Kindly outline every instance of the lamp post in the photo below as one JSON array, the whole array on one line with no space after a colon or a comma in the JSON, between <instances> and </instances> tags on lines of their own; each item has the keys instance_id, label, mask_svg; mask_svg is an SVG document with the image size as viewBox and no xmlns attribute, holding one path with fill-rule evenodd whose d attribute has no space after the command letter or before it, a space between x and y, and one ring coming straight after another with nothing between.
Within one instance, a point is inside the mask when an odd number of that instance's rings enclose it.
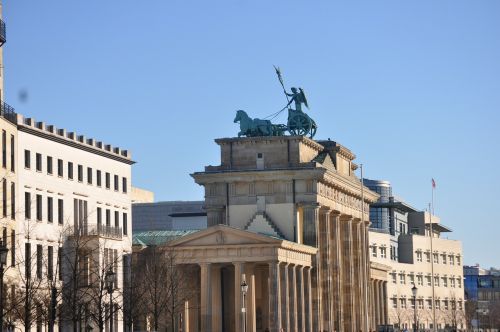
<instances>
[{"instance_id":1,"label":"lamp post","mask_svg":"<svg viewBox=\"0 0 500 332\"><path fill-rule=\"evenodd\" d=\"M112 296L114 289L115 274L111 268L106 272L105 278L106 286L107 291L110 296L110 332L114 332L113 326L114 321L113 310L113 301Z\"/></svg>"},{"instance_id":2,"label":"lamp post","mask_svg":"<svg viewBox=\"0 0 500 332\"><path fill-rule=\"evenodd\" d=\"M417 305L416 298L418 289L417 288L414 283L412 289L412 291L414 303L414 331L416 332L418 328L417 321Z\"/></svg>"},{"instance_id":3,"label":"lamp post","mask_svg":"<svg viewBox=\"0 0 500 332\"><path fill-rule=\"evenodd\" d=\"M3 289L4 269L4 265L6 265L8 249L2 241L0 241L0 332L3 332L4 321L3 294Z\"/></svg>"},{"instance_id":4,"label":"lamp post","mask_svg":"<svg viewBox=\"0 0 500 332\"><path fill-rule=\"evenodd\" d=\"M242 309L243 319L243 332L246 332L247 323L246 320L246 294L248 290L248 286L245 280L243 280L241 284L241 289L243 297Z\"/></svg>"}]
</instances>

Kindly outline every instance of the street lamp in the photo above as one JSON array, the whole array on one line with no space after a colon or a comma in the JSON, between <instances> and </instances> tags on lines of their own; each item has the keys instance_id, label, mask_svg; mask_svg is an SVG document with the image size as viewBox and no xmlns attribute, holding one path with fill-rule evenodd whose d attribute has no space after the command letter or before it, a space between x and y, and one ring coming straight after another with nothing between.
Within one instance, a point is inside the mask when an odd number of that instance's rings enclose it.
<instances>
[{"instance_id":1,"label":"street lamp","mask_svg":"<svg viewBox=\"0 0 500 332\"><path fill-rule=\"evenodd\" d=\"M245 280L243 280L241 284L241 289L243 296L242 310L243 316L243 332L246 332L246 324L247 326L246 317L246 294L248 290L248 286Z\"/></svg>"},{"instance_id":2,"label":"street lamp","mask_svg":"<svg viewBox=\"0 0 500 332\"><path fill-rule=\"evenodd\" d=\"M4 318L3 297L4 269L4 265L6 265L7 260L8 248L4 245L3 241L0 241L0 332L3 332Z\"/></svg>"},{"instance_id":3,"label":"street lamp","mask_svg":"<svg viewBox=\"0 0 500 332\"><path fill-rule=\"evenodd\" d=\"M113 319L114 321L113 312L113 305L112 294L114 290L114 286L115 276L116 275L111 268L106 272L105 279L106 287L107 291L110 296L110 332L114 332L113 325Z\"/></svg>"},{"instance_id":4,"label":"street lamp","mask_svg":"<svg viewBox=\"0 0 500 332\"><path fill-rule=\"evenodd\" d=\"M412 291L414 303L414 331L417 331L417 305L416 298L418 289L417 288L414 283L412 289Z\"/></svg>"}]
</instances>

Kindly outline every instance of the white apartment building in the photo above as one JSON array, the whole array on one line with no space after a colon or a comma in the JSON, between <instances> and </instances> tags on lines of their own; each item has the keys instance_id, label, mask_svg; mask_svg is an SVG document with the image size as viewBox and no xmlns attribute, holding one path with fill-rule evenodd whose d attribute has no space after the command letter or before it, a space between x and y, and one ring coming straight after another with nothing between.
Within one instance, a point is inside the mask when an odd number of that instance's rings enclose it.
<instances>
[{"instance_id":1,"label":"white apartment building","mask_svg":"<svg viewBox=\"0 0 500 332\"><path fill-rule=\"evenodd\" d=\"M462 249L461 242L442 238L440 233L451 231L441 224L439 218L426 212L408 212L408 233L397 235L398 249L397 255L391 254L391 246L394 247L394 236L376 229L369 231L370 252L371 260L391 267L388 278L387 289L387 299L388 307L385 319L387 324L409 329L413 328L415 308L416 305L417 321L420 328L430 330L433 326L433 316L435 311L436 323L438 330L454 328L465 329L464 312L464 295ZM416 304L413 297L412 290L414 284L417 289ZM430 225L431 221L433 226L432 249L431 248ZM434 300L435 310L433 310L433 282L434 284Z\"/></svg>"},{"instance_id":2,"label":"white apartment building","mask_svg":"<svg viewBox=\"0 0 500 332\"><path fill-rule=\"evenodd\" d=\"M19 164L17 170L18 188L17 204L20 208L17 219L17 237L19 241L17 255L21 277L20 288L57 286L57 321L62 330L73 330L74 323L78 330L98 329L99 321L89 313L102 311L101 317L107 331L123 331L122 297L124 281L127 275L128 256L131 252L131 167L133 163L129 152L50 125L17 115L17 157ZM32 314L33 330L41 331L47 326L43 305L36 303L36 309ZM106 290L105 277L110 269L115 273L115 285L113 291L113 320L110 319L110 297ZM78 316L78 323L73 322L71 317Z\"/></svg>"}]
</instances>

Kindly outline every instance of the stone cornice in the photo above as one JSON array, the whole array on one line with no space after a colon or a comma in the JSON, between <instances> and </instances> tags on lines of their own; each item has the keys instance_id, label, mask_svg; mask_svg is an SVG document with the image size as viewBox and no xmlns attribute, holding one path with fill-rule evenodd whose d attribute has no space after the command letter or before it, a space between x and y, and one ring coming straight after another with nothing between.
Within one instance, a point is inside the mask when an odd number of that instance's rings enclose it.
<instances>
[{"instance_id":1,"label":"stone cornice","mask_svg":"<svg viewBox=\"0 0 500 332\"><path fill-rule=\"evenodd\" d=\"M257 143L279 141L283 142L290 141L296 141L304 144L320 152L325 148L323 146L315 141L304 136L262 136L260 137L241 137L219 138L214 140L218 145L222 145L231 143L242 144L252 142Z\"/></svg>"}]
</instances>

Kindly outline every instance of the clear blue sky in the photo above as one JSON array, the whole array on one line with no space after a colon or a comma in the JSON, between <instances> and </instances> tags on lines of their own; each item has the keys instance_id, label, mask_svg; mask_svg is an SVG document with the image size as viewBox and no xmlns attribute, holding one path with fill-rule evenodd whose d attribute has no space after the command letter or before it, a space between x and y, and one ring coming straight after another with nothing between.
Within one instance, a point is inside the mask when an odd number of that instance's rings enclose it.
<instances>
[{"instance_id":1,"label":"clear blue sky","mask_svg":"<svg viewBox=\"0 0 500 332\"><path fill-rule=\"evenodd\" d=\"M500 1L490 1L194 1L132 0L82 1L53 0L43 1L4 0L4 16L8 29L8 40L4 47L6 98L20 113L132 150L135 161L133 184L154 191L158 200L191 200L204 198L202 191L188 174L203 169L204 165L219 164L219 152L213 138L234 136L239 128L232 122L236 109L245 109L252 117L263 117L282 108L284 98L272 67L274 63L282 68L286 84L305 87L310 103L310 115L319 125L317 139L330 138L350 148L364 165L367 178L391 180L395 193L417 208L425 209L430 199L430 178L437 180L435 208L443 223L455 230L449 237L463 240L465 263L500 266L500 219L498 215L500 178L497 170L500 158ZM27 101L19 98L20 91L27 91Z\"/></svg>"}]
</instances>

